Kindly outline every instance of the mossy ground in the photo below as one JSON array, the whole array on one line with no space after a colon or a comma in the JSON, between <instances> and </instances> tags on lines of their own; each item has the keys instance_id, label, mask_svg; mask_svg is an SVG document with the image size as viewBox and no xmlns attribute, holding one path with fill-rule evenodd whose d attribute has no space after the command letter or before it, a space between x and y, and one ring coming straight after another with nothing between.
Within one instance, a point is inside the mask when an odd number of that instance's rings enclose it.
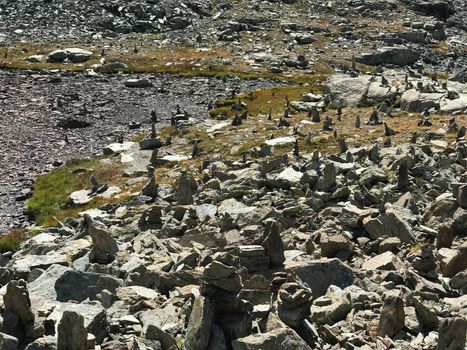
<instances>
[{"instance_id":1,"label":"mossy ground","mask_svg":"<svg viewBox=\"0 0 467 350\"><path fill-rule=\"evenodd\" d=\"M127 199L129 194L140 189L138 186L126 186L125 184L128 179L123 176L123 167L117 160L107 157L100 157L96 159L80 160L70 161L66 165L53 170L46 174L40 176L35 180L33 195L26 203L28 208L34 216L38 225L51 226L69 216L75 216L80 212L92 208L98 207L105 203L115 203ZM88 204L81 206L75 206L70 203L69 196L72 192L90 188L89 178L93 173L99 182L121 187L123 191L112 198L106 198L96 197Z\"/></svg>"}]
</instances>

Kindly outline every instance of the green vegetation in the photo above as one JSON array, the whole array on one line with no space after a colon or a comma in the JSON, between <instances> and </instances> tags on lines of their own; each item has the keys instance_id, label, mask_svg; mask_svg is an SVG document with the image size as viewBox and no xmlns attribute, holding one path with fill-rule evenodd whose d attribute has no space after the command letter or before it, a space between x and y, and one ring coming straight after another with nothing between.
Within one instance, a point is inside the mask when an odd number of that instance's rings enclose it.
<instances>
[{"instance_id":1,"label":"green vegetation","mask_svg":"<svg viewBox=\"0 0 467 350\"><path fill-rule=\"evenodd\" d=\"M27 202L28 208L34 216L38 225L53 225L57 221L69 216L74 216L79 212L97 206L104 201L108 202L112 200L97 198L93 199L89 204L77 207L73 207L69 202L69 196L72 192L84 189L89 188L89 178L91 174L95 175L99 182L106 183L112 181L112 184L118 185L125 181L122 177L122 173L120 165L105 158L101 157L91 160L75 160L68 162L65 166L55 169L48 173L40 176L36 180L33 195Z\"/></svg>"},{"instance_id":2,"label":"green vegetation","mask_svg":"<svg viewBox=\"0 0 467 350\"><path fill-rule=\"evenodd\" d=\"M0 253L4 253L10 251L14 252L18 250L22 242L31 237L31 233L25 230L21 229L16 229L11 231L4 235L0 236Z\"/></svg>"}]
</instances>

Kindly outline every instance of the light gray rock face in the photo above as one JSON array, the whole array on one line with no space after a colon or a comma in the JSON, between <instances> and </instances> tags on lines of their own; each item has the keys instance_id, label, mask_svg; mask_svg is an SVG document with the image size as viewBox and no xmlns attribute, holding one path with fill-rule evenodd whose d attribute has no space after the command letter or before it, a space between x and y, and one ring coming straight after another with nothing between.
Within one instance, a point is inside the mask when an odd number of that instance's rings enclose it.
<instances>
[{"instance_id":1,"label":"light gray rock face","mask_svg":"<svg viewBox=\"0 0 467 350\"><path fill-rule=\"evenodd\" d=\"M30 294L31 302L33 306L38 306L47 300L56 300L57 294L55 290L55 286L57 279L64 275L65 272L72 271L71 267L67 267L59 265L52 265L46 270L36 279L32 282L28 284L28 289Z\"/></svg>"},{"instance_id":2,"label":"light gray rock face","mask_svg":"<svg viewBox=\"0 0 467 350\"><path fill-rule=\"evenodd\" d=\"M381 237L397 237L403 242L413 242L415 238L412 232L412 230L409 224L395 212L392 210L385 210L387 211L376 218L367 217L363 221L364 227L372 239L377 239Z\"/></svg>"},{"instance_id":3,"label":"light gray rock face","mask_svg":"<svg viewBox=\"0 0 467 350\"><path fill-rule=\"evenodd\" d=\"M118 246L115 240L110 233L101 227L96 224L92 218L87 215L86 214L85 219L88 226L88 232L92 239L93 246L89 254L89 258L90 262L93 262L103 264L109 263L113 261L118 250Z\"/></svg>"},{"instance_id":4,"label":"light gray rock face","mask_svg":"<svg viewBox=\"0 0 467 350\"><path fill-rule=\"evenodd\" d=\"M56 63L62 62L66 60L70 61L74 63L79 63L88 61L91 57L93 53L90 51L78 48L68 48L64 49L60 49L50 52L47 57L47 62Z\"/></svg>"},{"instance_id":5,"label":"light gray rock face","mask_svg":"<svg viewBox=\"0 0 467 350\"><path fill-rule=\"evenodd\" d=\"M84 319L84 325L86 332L94 335L96 339L96 343L99 345L108 333L108 324L105 309L97 303L92 304L82 303L55 302L51 304L54 307L52 312L47 317L46 322L50 322L55 325L55 335L59 332L57 328L64 312L71 311L81 315Z\"/></svg>"},{"instance_id":6,"label":"light gray rock face","mask_svg":"<svg viewBox=\"0 0 467 350\"><path fill-rule=\"evenodd\" d=\"M304 341L292 330L288 328L279 328L265 333L257 334L253 334L249 336L232 341L233 350L263 350L261 349L276 350L292 349L299 350L311 350L311 347Z\"/></svg>"},{"instance_id":7,"label":"light gray rock face","mask_svg":"<svg viewBox=\"0 0 467 350\"><path fill-rule=\"evenodd\" d=\"M210 299L200 296L194 300L194 302L187 329L185 340L185 348L196 350L205 350L209 342L214 311L213 306Z\"/></svg>"},{"instance_id":8,"label":"light gray rock face","mask_svg":"<svg viewBox=\"0 0 467 350\"><path fill-rule=\"evenodd\" d=\"M147 79L129 79L125 81L124 84L127 87L140 88L151 87L152 85L152 83Z\"/></svg>"},{"instance_id":9,"label":"light gray rock face","mask_svg":"<svg viewBox=\"0 0 467 350\"><path fill-rule=\"evenodd\" d=\"M365 97L369 87L371 76L360 76L355 78L342 74L332 75L326 82L326 86L330 91L331 102L338 107L340 105L354 107L358 105Z\"/></svg>"},{"instance_id":10,"label":"light gray rock face","mask_svg":"<svg viewBox=\"0 0 467 350\"><path fill-rule=\"evenodd\" d=\"M84 326L84 317L75 312L71 311L65 311L58 325L57 346L57 350L88 350L87 335L86 330Z\"/></svg>"},{"instance_id":11,"label":"light gray rock face","mask_svg":"<svg viewBox=\"0 0 467 350\"><path fill-rule=\"evenodd\" d=\"M114 293L118 287L122 286L122 280L116 278L112 276L98 273L75 271L74 269L63 273L55 282L55 289L58 301L70 301L72 300L81 302L88 298L95 301L97 294L104 290L107 290Z\"/></svg>"},{"instance_id":12,"label":"light gray rock face","mask_svg":"<svg viewBox=\"0 0 467 350\"><path fill-rule=\"evenodd\" d=\"M314 298L324 295L329 286L335 285L341 288L344 288L353 284L355 277L351 269L342 263L339 259L334 258L332 259L324 259L316 260L304 265L295 267L291 269L303 283L304 283L312 290Z\"/></svg>"},{"instance_id":13,"label":"light gray rock face","mask_svg":"<svg viewBox=\"0 0 467 350\"><path fill-rule=\"evenodd\" d=\"M435 108L440 109L440 101L444 94L436 93L424 93L419 91L415 89L411 89L404 92L401 97L401 107L405 110L409 112L421 112L427 109Z\"/></svg>"},{"instance_id":14,"label":"light gray rock face","mask_svg":"<svg viewBox=\"0 0 467 350\"><path fill-rule=\"evenodd\" d=\"M165 308L147 311L143 311L140 316L140 320L143 326L142 334L145 339L159 341L162 345L163 349L169 349L176 345L175 336L179 329L177 313L175 308L173 305L169 305Z\"/></svg>"}]
</instances>

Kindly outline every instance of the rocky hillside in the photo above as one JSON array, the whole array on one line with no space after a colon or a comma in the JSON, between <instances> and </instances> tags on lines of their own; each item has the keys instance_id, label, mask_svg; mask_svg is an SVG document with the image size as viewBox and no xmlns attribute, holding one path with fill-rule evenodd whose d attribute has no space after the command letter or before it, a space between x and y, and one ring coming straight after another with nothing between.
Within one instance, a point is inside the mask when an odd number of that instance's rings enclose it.
<instances>
[{"instance_id":1,"label":"rocky hillside","mask_svg":"<svg viewBox=\"0 0 467 350\"><path fill-rule=\"evenodd\" d=\"M264 114L253 107L262 95L258 92L227 102L218 101L212 108L212 119L200 124L181 110L170 118L173 125L159 133L155 129L143 141L109 145L104 153L117 152L110 161L121 164L128 184L143 182L143 187L122 204L105 204L60 221L58 227L40 229L14 254L3 254L0 282L3 286L1 349L58 349L77 349L273 349L463 349L466 341L467 221L467 147L465 141L465 116L438 118L425 113L417 120L380 109L363 118L358 110L338 108L334 118L327 116L326 97L318 94L301 94L301 101L287 100ZM69 196L78 206L100 197L114 196L125 189L93 178L90 186ZM309 104L310 112L287 112L289 107ZM272 97L291 90L271 90ZM374 133L374 142L363 136ZM80 169L90 175L95 169Z\"/></svg>"},{"instance_id":2,"label":"rocky hillside","mask_svg":"<svg viewBox=\"0 0 467 350\"><path fill-rule=\"evenodd\" d=\"M0 286L0 350L385 350L466 350L467 330L467 66L466 1L395 0L391 1L222 0L148 0L142 1L0 0L0 233Z\"/></svg>"}]
</instances>

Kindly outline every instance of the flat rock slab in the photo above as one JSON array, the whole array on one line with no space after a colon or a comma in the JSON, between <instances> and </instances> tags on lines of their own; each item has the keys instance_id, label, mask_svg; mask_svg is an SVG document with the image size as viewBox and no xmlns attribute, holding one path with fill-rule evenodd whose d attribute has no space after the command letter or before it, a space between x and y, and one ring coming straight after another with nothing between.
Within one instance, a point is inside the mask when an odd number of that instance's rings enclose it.
<instances>
[{"instance_id":1,"label":"flat rock slab","mask_svg":"<svg viewBox=\"0 0 467 350\"><path fill-rule=\"evenodd\" d=\"M116 194L120 192L120 188L115 186L110 186L106 191L101 193L95 194L90 190L82 190L71 193L69 197L73 203L73 204L77 205L81 205L89 203L92 199L96 197L105 198L109 198Z\"/></svg>"},{"instance_id":2,"label":"flat rock slab","mask_svg":"<svg viewBox=\"0 0 467 350\"><path fill-rule=\"evenodd\" d=\"M127 87L131 87L138 88L151 87L153 84L147 79L129 79L125 81L124 84Z\"/></svg>"},{"instance_id":3,"label":"flat rock slab","mask_svg":"<svg viewBox=\"0 0 467 350\"><path fill-rule=\"evenodd\" d=\"M122 143L114 143L110 144L105 147L104 148L103 153L106 155L114 153L119 153L124 152L132 148L137 143L131 142L124 142Z\"/></svg>"},{"instance_id":4,"label":"flat rock slab","mask_svg":"<svg viewBox=\"0 0 467 350\"><path fill-rule=\"evenodd\" d=\"M213 132L221 129L227 126L231 125L231 123L229 122L220 122L222 123L218 123L211 126L205 131L208 133L213 133Z\"/></svg>"},{"instance_id":5,"label":"flat rock slab","mask_svg":"<svg viewBox=\"0 0 467 350\"><path fill-rule=\"evenodd\" d=\"M272 139L266 140L265 143L270 146L275 146L293 143L296 141L295 137L289 136L285 136L287 137L280 137Z\"/></svg>"},{"instance_id":6,"label":"flat rock slab","mask_svg":"<svg viewBox=\"0 0 467 350\"><path fill-rule=\"evenodd\" d=\"M286 269L290 269L302 282L306 284L312 289L314 297L319 297L325 294L330 285L335 285L341 288L344 288L353 284L355 277L351 269L339 260L335 258L331 259L324 258L317 260L311 261L307 264L295 265L295 263L290 263L290 265L286 265Z\"/></svg>"},{"instance_id":7,"label":"flat rock slab","mask_svg":"<svg viewBox=\"0 0 467 350\"><path fill-rule=\"evenodd\" d=\"M256 210L258 208L254 207L246 206L246 205L232 198L233 199L227 199L222 202L221 203L218 208L219 213L227 213L233 217L236 218L238 215L243 214L247 214L251 212Z\"/></svg>"},{"instance_id":8,"label":"flat rock slab","mask_svg":"<svg viewBox=\"0 0 467 350\"><path fill-rule=\"evenodd\" d=\"M12 267L14 270L21 271L29 271L34 268L40 268L45 269L52 265L56 264L63 265L68 265L67 256L51 253L46 255L28 255L15 261Z\"/></svg>"},{"instance_id":9,"label":"flat rock slab","mask_svg":"<svg viewBox=\"0 0 467 350\"><path fill-rule=\"evenodd\" d=\"M358 105L364 98L368 90L372 76L366 75L355 77L351 77L345 74L337 74L330 77L326 82L326 86L330 91L331 102L335 105L344 105L354 107Z\"/></svg>"}]
</instances>

